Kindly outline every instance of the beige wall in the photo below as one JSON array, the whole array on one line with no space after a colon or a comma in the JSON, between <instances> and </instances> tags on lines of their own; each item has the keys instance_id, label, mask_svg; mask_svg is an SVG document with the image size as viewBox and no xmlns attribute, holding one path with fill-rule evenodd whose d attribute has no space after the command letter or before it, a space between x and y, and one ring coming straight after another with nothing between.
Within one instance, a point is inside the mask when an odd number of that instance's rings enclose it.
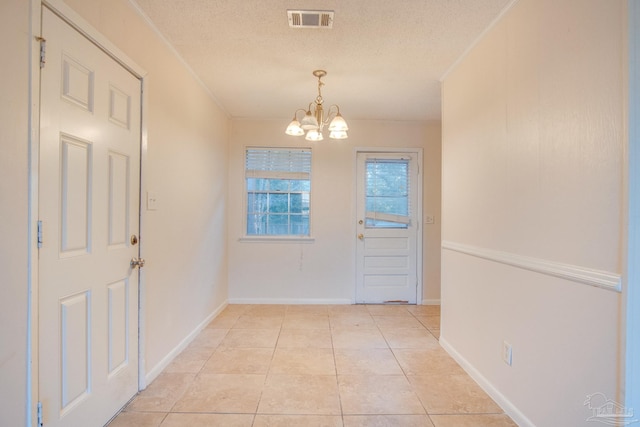
<instances>
[{"instance_id":1,"label":"beige wall","mask_svg":"<svg viewBox=\"0 0 640 427\"><path fill-rule=\"evenodd\" d=\"M620 0L521 0L492 28L446 78L443 87L443 241L472 247L481 252L498 251L516 260L538 260L549 263L620 274L623 195L624 113L624 2ZM525 426L530 421L537 425L583 425L591 413L583 404L588 394L599 392L619 401L621 295L617 292L526 270L444 249L442 264L442 341L496 395L501 394L503 401ZM513 367L509 367L500 360L503 339L513 345Z\"/></svg>"},{"instance_id":2,"label":"beige wall","mask_svg":"<svg viewBox=\"0 0 640 427\"><path fill-rule=\"evenodd\" d=\"M355 202L353 198L355 191L355 147L423 147L424 165L424 214L435 215L437 222L424 228L424 260L423 264L424 292L418 300L440 300L440 123L355 121L347 119L351 128L348 140L310 143L301 138L284 135L285 120L254 121L246 120L233 120L229 153L229 220L228 227L229 245L229 297L231 301L279 302L351 302L355 296ZM312 175L312 233L316 240L312 243L269 243L239 242L244 230L243 212L244 194L244 149L248 146L312 147L313 152Z\"/></svg>"},{"instance_id":3,"label":"beige wall","mask_svg":"<svg viewBox=\"0 0 640 427\"><path fill-rule=\"evenodd\" d=\"M25 424L27 389L27 353L28 243L28 82L29 70L28 66L29 28L29 3L22 0L5 0L0 3L0 54L3 59L0 68L0 92L2 96L0 107L0 169L2 176L0 182L0 272L0 384L0 426L20 426Z\"/></svg>"}]
</instances>

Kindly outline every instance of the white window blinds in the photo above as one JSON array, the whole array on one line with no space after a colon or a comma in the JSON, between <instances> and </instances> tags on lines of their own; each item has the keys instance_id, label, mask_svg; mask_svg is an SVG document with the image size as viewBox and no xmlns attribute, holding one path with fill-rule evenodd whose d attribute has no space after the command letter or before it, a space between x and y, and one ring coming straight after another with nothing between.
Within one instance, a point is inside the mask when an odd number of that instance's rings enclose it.
<instances>
[{"instance_id":1,"label":"white window blinds","mask_svg":"<svg viewBox=\"0 0 640 427\"><path fill-rule=\"evenodd\" d=\"M410 192L411 182L409 170L410 166L410 159L398 158L391 159L379 158L374 158L366 160L366 210L365 214L367 227L384 228L405 228L411 224L411 208Z\"/></svg>"},{"instance_id":2,"label":"white window blinds","mask_svg":"<svg viewBox=\"0 0 640 427\"><path fill-rule=\"evenodd\" d=\"M245 177L248 178L295 179L310 179L311 167L311 150L290 148L276 149L248 148L246 152Z\"/></svg>"}]
</instances>

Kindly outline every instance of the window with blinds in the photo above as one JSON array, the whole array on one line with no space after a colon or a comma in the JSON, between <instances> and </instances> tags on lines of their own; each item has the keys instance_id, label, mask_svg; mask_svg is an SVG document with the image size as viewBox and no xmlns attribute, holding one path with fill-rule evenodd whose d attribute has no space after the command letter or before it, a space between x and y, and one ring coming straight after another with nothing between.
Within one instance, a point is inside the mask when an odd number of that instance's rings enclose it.
<instances>
[{"instance_id":1,"label":"window with blinds","mask_svg":"<svg viewBox=\"0 0 640 427\"><path fill-rule=\"evenodd\" d=\"M310 236L310 220L311 149L277 148L247 148L246 153L245 173L247 200L246 235L251 236Z\"/></svg>"},{"instance_id":2,"label":"window with blinds","mask_svg":"<svg viewBox=\"0 0 640 427\"><path fill-rule=\"evenodd\" d=\"M410 190L409 159L377 159L366 160L365 204L366 202L365 226L369 228L407 228L410 224Z\"/></svg>"}]
</instances>

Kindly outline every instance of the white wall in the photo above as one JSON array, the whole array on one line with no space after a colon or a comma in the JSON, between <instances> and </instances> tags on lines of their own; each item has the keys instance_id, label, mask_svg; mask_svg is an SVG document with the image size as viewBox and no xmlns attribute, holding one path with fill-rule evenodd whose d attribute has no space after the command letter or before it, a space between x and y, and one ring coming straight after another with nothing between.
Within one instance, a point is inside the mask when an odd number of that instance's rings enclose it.
<instances>
[{"instance_id":1,"label":"white wall","mask_svg":"<svg viewBox=\"0 0 640 427\"><path fill-rule=\"evenodd\" d=\"M440 240L440 123L356 121L347 118L350 127L349 139L340 141L326 140L322 142L310 143L301 138L284 135L287 119L261 121L233 120L229 151L229 212L228 216L229 282L229 301L282 302L351 302L355 296L355 202L353 198L355 191L355 147L422 147L424 151L424 213L434 215L438 223L425 227L424 248L424 290L422 299L440 300L439 248ZM244 230L243 212L244 194L244 149L249 146L311 147L313 151L312 176L312 234L315 239L313 243L273 243L239 242Z\"/></svg>"},{"instance_id":2,"label":"white wall","mask_svg":"<svg viewBox=\"0 0 640 427\"><path fill-rule=\"evenodd\" d=\"M465 245L482 254L497 250L517 260L533 260L607 272L614 276L620 274L623 195L624 114L625 12L622 0L519 0L443 81L443 240L446 245ZM591 413L583 404L588 394L601 392L620 402L621 295L617 292L525 270L446 249L442 256L442 342L501 400L522 424L584 426ZM513 344L513 367L509 367L500 360L503 339Z\"/></svg>"},{"instance_id":3,"label":"white wall","mask_svg":"<svg viewBox=\"0 0 640 427\"><path fill-rule=\"evenodd\" d=\"M0 107L0 318L0 426L20 426L25 424L27 389L27 291L28 269L27 261L28 239L28 82L29 70L28 66L29 28L29 3L22 0L5 0L0 3L0 55L3 59L0 68L0 92L3 98Z\"/></svg>"}]
</instances>

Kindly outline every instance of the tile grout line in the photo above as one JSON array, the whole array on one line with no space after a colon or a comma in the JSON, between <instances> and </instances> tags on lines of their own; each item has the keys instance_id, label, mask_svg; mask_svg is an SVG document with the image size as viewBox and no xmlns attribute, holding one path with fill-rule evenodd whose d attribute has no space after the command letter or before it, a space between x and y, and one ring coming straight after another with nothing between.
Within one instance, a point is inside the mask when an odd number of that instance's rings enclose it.
<instances>
[{"instance_id":1,"label":"tile grout line","mask_svg":"<svg viewBox=\"0 0 640 427\"><path fill-rule=\"evenodd\" d=\"M404 372L408 382L411 384L412 389L416 395L417 398L423 407L424 410L427 417L433 426L437 426L431 417L431 416L425 404L418 394L415 392L413 384L410 380L408 375L400 363L397 359L395 352L393 352L394 356L403 371ZM408 310L412 317L421 324L424 329L426 329L429 334L438 340L438 338L432 333L430 329L426 327L426 325L419 320L415 314Z\"/></svg>"},{"instance_id":2,"label":"tile grout line","mask_svg":"<svg viewBox=\"0 0 640 427\"><path fill-rule=\"evenodd\" d=\"M255 410L253 415L252 426L253 427L256 421L258 414L259 409L264 393L274 359L275 359L275 355L282 330L282 323L278 332L278 336L276 339L273 349L270 362L269 361L269 366L266 373L260 394L260 396L258 399ZM284 321L284 315L283 317L283 323ZM285 313L286 316L286 310Z\"/></svg>"},{"instance_id":3,"label":"tile grout line","mask_svg":"<svg viewBox=\"0 0 640 427\"><path fill-rule=\"evenodd\" d=\"M220 346L225 337L229 334L231 328L229 328L220 340L213 349L213 350L207 359L200 368L194 375L188 386L186 386L183 392L178 396L166 415L174 412L173 410L180 400L185 396L188 391L190 386L198 379L202 372L206 364L213 356L216 352ZM164 422L164 418L163 420L160 425Z\"/></svg>"},{"instance_id":4,"label":"tile grout line","mask_svg":"<svg viewBox=\"0 0 640 427\"><path fill-rule=\"evenodd\" d=\"M342 397L340 392L340 388L338 372L338 366L335 351L335 347L333 337L333 330L331 320L331 315L332 314L328 313L329 317L329 330L331 342L331 347L333 356L335 375L336 390L337 392L340 411L340 417L343 427L345 423L344 416L344 410L342 401Z\"/></svg>"},{"instance_id":5,"label":"tile grout line","mask_svg":"<svg viewBox=\"0 0 640 427\"><path fill-rule=\"evenodd\" d=\"M389 349L393 355L396 362L402 371L405 379L409 385L411 390L415 397L420 403L424 411L424 413L432 424L435 425L432 420L423 401L416 392L413 385L409 379L409 377L406 372L396 355L394 349L388 341L382 330L378 325L376 325L383 338L387 344ZM420 323L423 328L426 329L422 323L417 319L415 317L408 309L407 311L411 316L413 318Z\"/></svg>"}]
</instances>

